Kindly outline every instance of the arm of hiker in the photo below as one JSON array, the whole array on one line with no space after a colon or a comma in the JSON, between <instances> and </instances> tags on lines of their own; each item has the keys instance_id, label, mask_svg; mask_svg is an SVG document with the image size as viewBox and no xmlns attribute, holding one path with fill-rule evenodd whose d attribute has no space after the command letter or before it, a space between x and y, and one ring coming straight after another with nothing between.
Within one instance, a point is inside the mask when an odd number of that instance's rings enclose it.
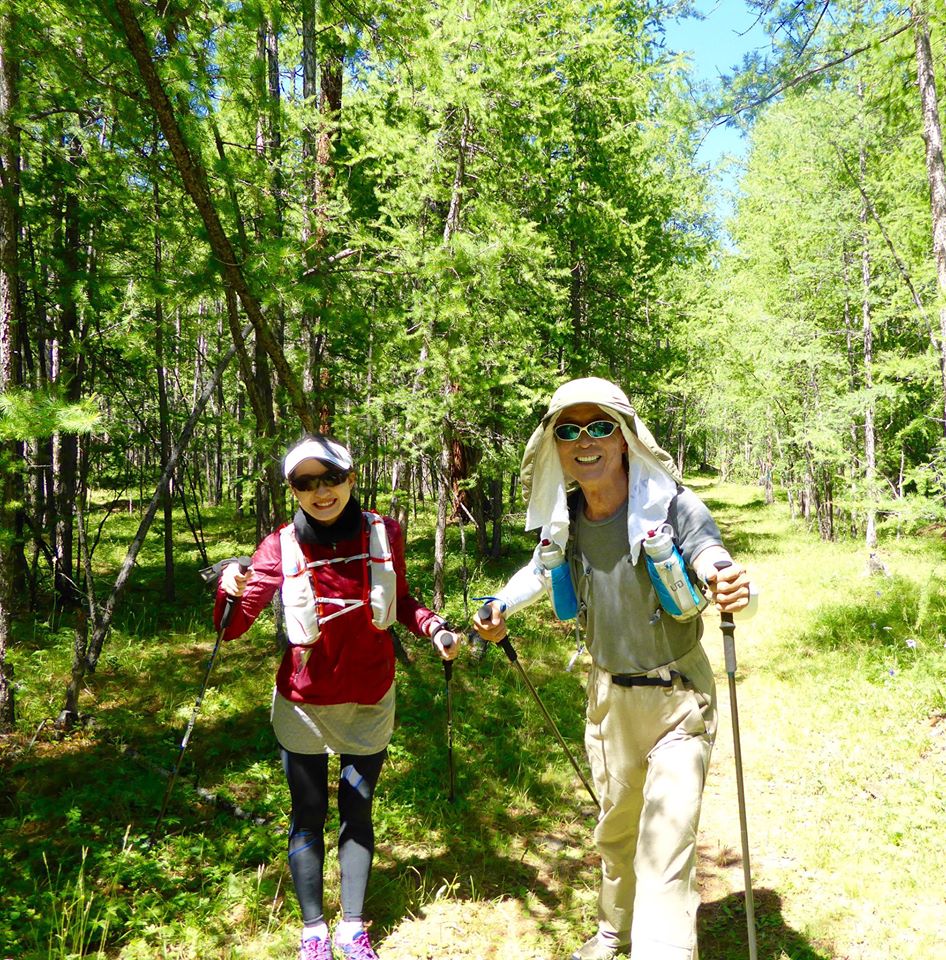
<instances>
[{"instance_id":1,"label":"arm of hiker","mask_svg":"<svg viewBox=\"0 0 946 960\"><path fill-rule=\"evenodd\" d=\"M547 592L546 580L536 566L533 560L518 571L495 596L489 600L490 617L486 619L480 616L480 610L473 617L473 627L483 639L493 643L498 643L508 634L505 622L507 616L529 605Z\"/></svg>"},{"instance_id":2,"label":"arm of hiker","mask_svg":"<svg viewBox=\"0 0 946 960\"><path fill-rule=\"evenodd\" d=\"M231 618L224 635L224 639L234 639L245 632L272 598L282 581L282 570L278 531L264 539L253 556L250 568L245 575L240 573L238 564L234 563L225 568L219 581L214 614L214 625L219 629L222 615L229 598L234 598L235 604Z\"/></svg>"},{"instance_id":3,"label":"arm of hiker","mask_svg":"<svg viewBox=\"0 0 946 960\"><path fill-rule=\"evenodd\" d=\"M443 618L428 608L412 595L406 574L405 552L403 534L400 524L394 519L385 517L384 521L394 565L396 576L397 609L396 616L399 623L409 630L416 636L429 639L439 655L445 659L452 659L459 653L459 644L456 640L456 636L448 626ZM454 643L445 643L448 634L454 637ZM437 641L437 633L444 633L439 645Z\"/></svg>"}]
</instances>

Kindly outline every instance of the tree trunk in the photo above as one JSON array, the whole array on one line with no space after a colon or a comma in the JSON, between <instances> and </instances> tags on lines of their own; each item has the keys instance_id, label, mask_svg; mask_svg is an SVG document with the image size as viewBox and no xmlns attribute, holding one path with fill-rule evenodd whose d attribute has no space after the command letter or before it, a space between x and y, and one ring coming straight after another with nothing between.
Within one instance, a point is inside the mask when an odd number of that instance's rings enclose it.
<instances>
[{"instance_id":1,"label":"tree trunk","mask_svg":"<svg viewBox=\"0 0 946 960\"><path fill-rule=\"evenodd\" d=\"M491 559L499 559L501 555L502 543L503 492L502 475L492 479L490 483L491 491L492 521L492 531L490 555Z\"/></svg>"},{"instance_id":2,"label":"tree trunk","mask_svg":"<svg viewBox=\"0 0 946 960\"><path fill-rule=\"evenodd\" d=\"M161 465L162 471L166 468L171 453L171 440L164 351L164 315L162 298L156 294L154 307L156 366L158 397ZM173 481L170 481L162 497L162 507L164 523L163 537L164 555L164 596L167 601L175 600L174 575ZM160 289L162 274L162 253L160 229L161 215L159 181L156 176L153 189L155 219L154 236L154 266L156 289Z\"/></svg>"},{"instance_id":3,"label":"tree trunk","mask_svg":"<svg viewBox=\"0 0 946 960\"><path fill-rule=\"evenodd\" d=\"M137 64L150 100L176 164L184 185L204 223L212 253L226 281L238 296L259 340L272 360L278 377L288 394L294 410L307 431L315 431L315 423L300 384L290 367L264 316L259 301L251 291L231 243L224 230L211 196L206 173L197 156L192 153L177 122L173 107L161 83L147 42L129 0L114 0L129 50Z\"/></svg>"},{"instance_id":4,"label":"tree trunk","mask_svg":"<svg viewBox=\"0 0 946 960\"><path fill-rule=\"evenodd\" d=\"M865 533L865 545L869 554L877 550L876 517L876 454L875 413L873 394L873 339L871 293L871 261L867 229L868 211L866 205L862 200L860 215L862 234L861 238L862 314L863 372L866 396L864 410L864 431L866 506ZM859 169L862 182L866 179L866 149L862 143L859 154Z\"/></svg>"},{"instance_id":5,"label":"tree trunk","mask_svg":"<svg viewBox=\"0 0 946 960\"><path fill-rule=\"evenodd\" d=\"M64 183L63 225L60 253L63 273L58 279L61 322L59 340L57 382L64 399L76 404L81 398L84 375L84 362L78 303L75 294L82 265L80 260L81 236L79 221L79 200L75 183ZM56 521L55 525L56 587L61 597L71 605L77 601L73 544L74 536L74 508L77 484L78 438L75 433L59 433L55 439L55 487ZM68 146L71 162L78 169L82 164L82 147L74 136Z\"/></svg>"},{"instance_id":6,"label":"tree trunk","mask_svg":"<svg viewBox=\"0 0 946 960\"><path fill-rule=\"evenodd\" d=\"M17 352L20 335L19 280L18 264L20 169L20 140L14 117L18 106L19 60L13 49L13 37L16 24L13 14L0 13L0 394L16 387L20 379L20 366ZM0 448L0 732L11 729L15 719L12 668L6 663L7 652L11 645L12 611L17 560L17 512L13 505L22 499L16 474L20 461L18 445L11 441Z\"/></svg>"},{"instance_id":7,"label":"tree trunk","mask_svg":"<svg viewBox=\"0 0 946 960\"><path fill-rule=\"evenodd\" d=\"M302 326L307 339L308 357L306 376L309 389L315 392L325 391L329 385L326 363L328 346L324 314L330 303L325 277L321 274L321 289L315 287L314 278L319 276L320 267L327 262L327 242L330 219L330 200L336 177L334 155L342 106L343 78L343 50L330 25L318 30L318 7L324 6L317 0L304 0L302 24L302 56L303 96L310 103L305 115L312 120L303 128L302 141L305 193L302 228L306 273L310 286L302 312ZM330 406L323 402L320 419L327 425L331 418Z\"/></svg>"},{"instance_id":8,"label":"tree trunk","mask_svg":"<svg viewBox=\"0 0 946 960\"><path fill-rule=\"evenodd\" d=\"M450 504L453 437L453 430L448 410L452 386L448 379L443 385L444 413L442 428L440 464L434 550L434 604L437 611L442 607L444 598L444 586L447 514ZM458 230L466 177L466 162L472 125L468 109L463 108L457 158L450 205L443 230L443 245L447 247Z\"/></svg>"},{"instance_id":9,"label":"tree trunk","mask_svg":"<svg viewBox=\"0 0 946 960\"><path fill-rule=\"evenodd\" d=\"M936 265L940 304L939 310L940 328L939 356L942 394L941 410L943 415L942 432L946 438L946 168L944 164L942 135L928 20L918 4L914 4L911 10L915 43L919 89L923 122L923 137L926 147L926 164L930 193L933 255Z\"/></svg>"},{"instance_id":10,"label":"tree trunk","mask_svg":"<svg viewBox=\"0 0 946 960\"><path fill-rule=\"evenodd\" d=\"M440 611L444 605L445 591L446 527L450 496L450 485L449 476L451 459L449 445L445 436L440 456L437 492L437 509L434 544L433 580L434 579L432 606L435 611Z\"/></svg>"}]
</instances>

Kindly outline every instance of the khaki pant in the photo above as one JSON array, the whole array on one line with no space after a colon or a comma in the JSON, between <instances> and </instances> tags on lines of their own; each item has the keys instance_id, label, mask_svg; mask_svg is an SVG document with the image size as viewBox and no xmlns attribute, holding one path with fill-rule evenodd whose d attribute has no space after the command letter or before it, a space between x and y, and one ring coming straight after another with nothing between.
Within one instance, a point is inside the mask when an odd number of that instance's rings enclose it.
<instances>
[{"instance_id":1,"label":"khaki pant","mask_svg":"<svg viewBox=\"0 0 946 960\"><path fill-rule=\"evenodd\" d=\"M715 686L712 670L700 645L679 661L653 673L668 676L670 668L688 677L688 685L675 679L673 687L622 687L612 683L610 675L593 665L589 678L585 743L601 807L594 837L602 862L602 878L599 896L599 931L604 938L632 945L631 960L693 960L697 959L696 915L700 900L696 882L696 845L702 793L716 730Z\"/></svg>"}]
</instances>

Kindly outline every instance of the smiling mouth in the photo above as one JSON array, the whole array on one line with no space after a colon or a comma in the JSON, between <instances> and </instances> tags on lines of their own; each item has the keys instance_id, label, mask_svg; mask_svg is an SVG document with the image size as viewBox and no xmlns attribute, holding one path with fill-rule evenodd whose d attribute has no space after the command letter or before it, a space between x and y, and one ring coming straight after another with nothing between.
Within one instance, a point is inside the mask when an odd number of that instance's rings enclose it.
<instances>
[{"instance_id":1,"label":"smiling mouth","mask_svg":"<svg viewBox=\"0 0 946 960\"><path fill-rule=\"evenodd\" d=\"M601 459L601 455L594 455L596 456L575 457L575 460L579 463L585 464L589 464L594 463Z\"/></svg>"}]
</instances>

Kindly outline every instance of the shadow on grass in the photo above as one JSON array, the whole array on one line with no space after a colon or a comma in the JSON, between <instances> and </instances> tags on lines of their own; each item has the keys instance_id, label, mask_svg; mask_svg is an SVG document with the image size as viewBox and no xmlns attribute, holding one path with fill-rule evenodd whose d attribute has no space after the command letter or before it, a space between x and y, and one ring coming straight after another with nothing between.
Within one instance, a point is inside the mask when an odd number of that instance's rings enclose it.
<instances>
[{"instance_id":1,"label":"shadow on grass","mask_svg":"<svg viewBox=\"0 0 946 960\"><path fill-rule=\"evenodd\" d=\"M742 893L734 893L717 900L701 904L698 915L698 926L701 960L739 960L749 956L747 923L744 897ZM758 955L759 960L781 960L784 956L790 960L830 960L831 955L823 952L797 931L788 926L782 914L781 898L775 890L755 889L753 898L756 924Z\"/></svg>"},{"instance_id":2,"label":"shadow on grass","mask_svg":"<svg viewBox=\"0 0 946 960\"><path fill-rule=\"evenodd\" d=\"M27 736L5 756L0 783L0 885L12 908L0 925L0 942L9 942L24 960L55 936L55 906L88 883L108 892L111 945L132 936L147 916L153 927L172 927L181 916L201 917L207 903L227 898L234 880L264 866L267 871L254 895L274 901L276 877L284 874L288 797L268 716L270 691L276 663L272 643L265 631L223 646L218 655L167 814L153 847L147 846L168 783L165 775L177 761L180 740L194 707L214 638L211 633L144 640L139 657L111 657L87 683L94 696L94 723L59 739L49 730L26 752ZM398 666L398 718L390 758L380 781L377 817L388 842L368 894L380 927L392 928L427 896L427 878L467 877L478 895L535 889L551 909L563 909L558 892L548 888L510 840L548 832L558 816L573 816L565 807L561 758L512 666L495 650L484 663L462 662L454 672L453 699L458 802L447 804L446 709L443 673L428 644L417 642L412 667ZM529 670L575 752L581 757L583 690L578 680L537 661ZM226 808L195 792L195 783L228 799ZM327 827L328 844L333 847L338 815L332 810ZM326 906L335 909L338 891L329 889ZM240 806L251 819L233 817L232 807ZM221 920L213 913L202 926L209 928Z\"/></svg>"}]
</instances>

